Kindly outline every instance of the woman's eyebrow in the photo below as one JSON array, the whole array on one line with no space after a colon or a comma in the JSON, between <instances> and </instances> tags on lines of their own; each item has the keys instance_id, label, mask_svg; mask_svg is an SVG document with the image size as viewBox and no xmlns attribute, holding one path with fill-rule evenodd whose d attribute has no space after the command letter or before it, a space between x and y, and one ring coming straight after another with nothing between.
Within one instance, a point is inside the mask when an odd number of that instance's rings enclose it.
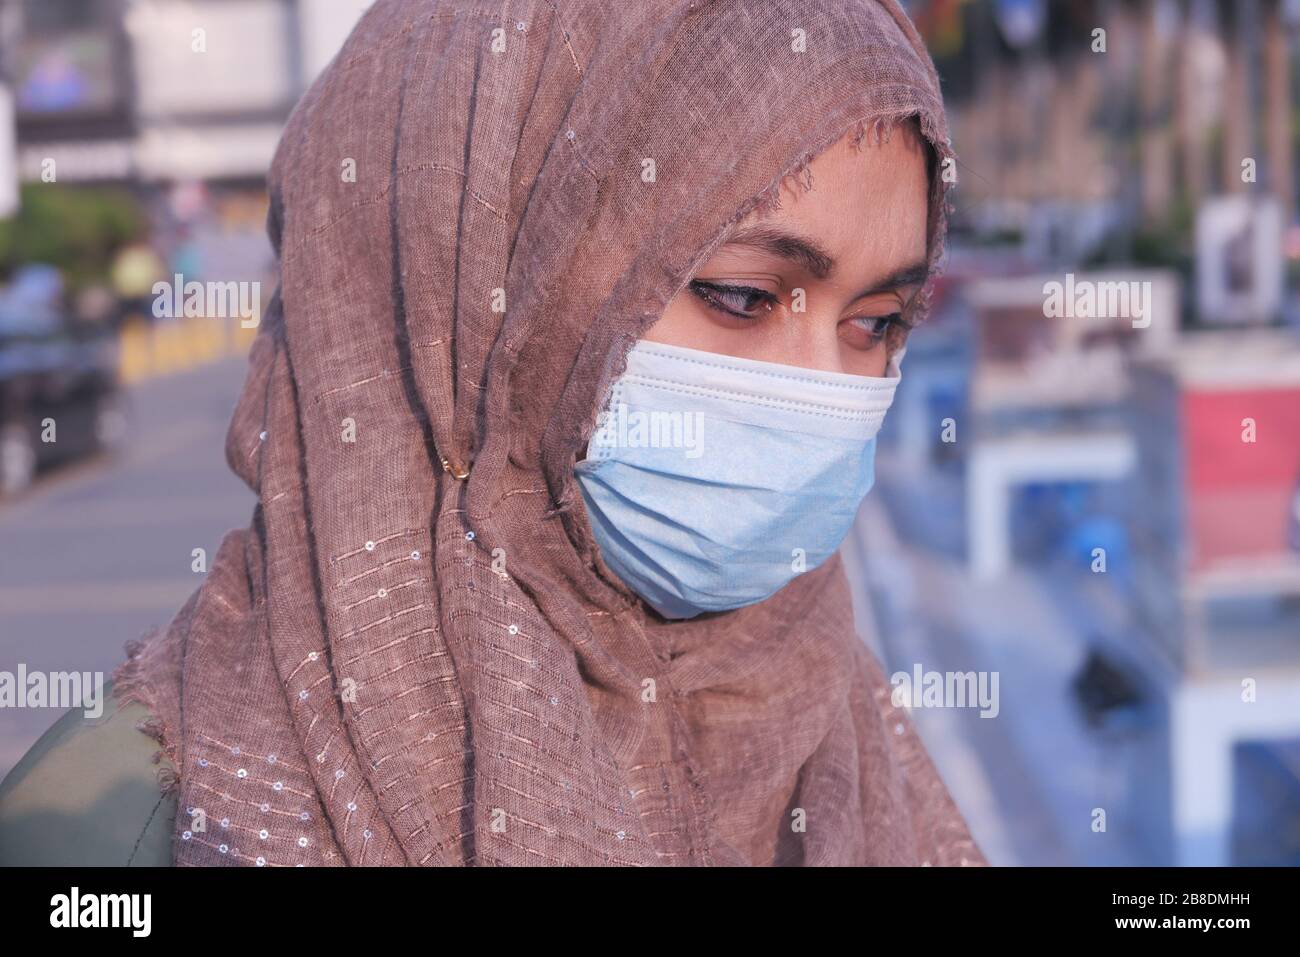
<instances>
[{"instance_id":1,"label":"woman's eyebrow","mask_svg":"<svg viewBox=\"0 0 1300 957\"><path fill-rule=\"evenodd\" d=\"M764 250L801 266L818 279L826 279L835 267L835 259L812 239L767 223L760 223L740 228L726 240L726 245L744 245ZM858 294L855 299L881 292L924 283L930 272L928 263L923 260L902 267Z\"/></svg>"},{"instance_id":2,"label":"woman's eyebrow","mask_svg":"<svg viewBox=\"0 0 1300 957\"><path fill-rule=\"evenodd\" d=\"M920 261L903 267L858 294L855 299L908 286L924 284L930 274L930 269L927 261Z\"/></svg>"},{"instance_id":3,"label":"woman's eyebrow","mask_svg":"<svg viewBox=\"0 0 1300 957\"><path fill-rule=\"evenodd\" d=\"M726 240L726 245L743 245L760 249L791 261L803 267L819 279L825 279L834 269L835 259L812 239L782 229L771 224L759 223L740 228Z\"/></svg>"}]
</instances>

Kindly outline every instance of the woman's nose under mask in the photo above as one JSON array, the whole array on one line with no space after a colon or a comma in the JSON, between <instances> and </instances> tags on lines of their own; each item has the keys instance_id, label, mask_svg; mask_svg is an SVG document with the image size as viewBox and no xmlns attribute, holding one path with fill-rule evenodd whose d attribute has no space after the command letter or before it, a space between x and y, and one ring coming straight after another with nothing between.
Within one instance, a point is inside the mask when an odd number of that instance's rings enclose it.
<instances>
[{"instance_id":1,"label":"woman's nose under mask","mask_svg":"<svg viewBox=\"0 0 1300 957\"><path fill-rule=\"evenodd\" d=\"M630 351L625 373L614 382L583 460L575 469L596 540L609 568L665 618L682 619L758 603L831 556L847 535L861 502L873 484L876 437L898 382L902 349L892 356L885 378L816 371L642 340Z\"/></svg>"}]
</instances>

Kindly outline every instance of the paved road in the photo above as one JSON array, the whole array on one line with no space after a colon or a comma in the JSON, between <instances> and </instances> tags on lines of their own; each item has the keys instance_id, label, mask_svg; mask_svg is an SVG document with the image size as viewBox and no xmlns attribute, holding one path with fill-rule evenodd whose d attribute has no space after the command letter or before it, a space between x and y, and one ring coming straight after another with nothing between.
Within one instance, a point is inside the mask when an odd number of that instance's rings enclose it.
<instances>
[{"instance_id":1,"label":"paved road","mask_svg":"<svg viewBox=\"0 0 1300 957\"><path fill-rule=\"evenodd\" d=\"M1141 805L1134 795L1157 794L1158 785L1147 778L1147 768L1081 723L1072 686L1087 651L1091 632L1115 626L1114 596L1099 588L1084 593L1078 576L1064 578L1045 563L1018 565L996 582L973 582L955 548L954 530L965 526L960 482L948 475L908 473L886 457L878 463L881 503L896 527L897 576L908 583L899 599L903 621L889 656L904 666L915 661L942 671L996 673L999 677L997 718L984 721L971 709L921 710L918 725L938 743L960 739L977 758L986 787L968 813L978 840L989 840L985 852L994 864L1041 866L1125 866L1164 863L1143 827L1157 834L1163 823L1158 798ZM1092 832L1092 808L1109 808L1113 824L1105 835Z\"/></svg>"},{"instance_id":2,"label":"paved road","mask_svg":"<svg viewBox=\"0 0 1300 957\"><path fill-rule=\"evenodd\" d=\"M224 458L224 435L247 364L242 356L138 385L129 390L136 419L131 441L117 457L83 462L46 475L24 496L0 505L0 671L14 672L20 662L30 670L110 671L124 658L123 643L169 621L202 578L191 570L192 549L205 548L210 562L225 531L249 522L254 496L228 468ZM62 712L53 709L0 709L0 777Z\"/></svg>"}]
</instances>

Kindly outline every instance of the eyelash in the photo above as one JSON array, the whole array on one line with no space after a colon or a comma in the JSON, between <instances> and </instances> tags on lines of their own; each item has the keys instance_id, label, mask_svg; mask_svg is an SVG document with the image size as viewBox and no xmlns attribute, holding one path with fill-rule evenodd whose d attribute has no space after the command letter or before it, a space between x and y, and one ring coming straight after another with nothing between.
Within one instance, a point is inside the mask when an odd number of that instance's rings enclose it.
<instances>
[{"instance_id":1,"label":"eyelash","mask_svg":"<svg viewBox=\"0 0 1300 957\"><path fill-rule=\"evenodd\" d=\"M749 315L736 309L729 308L723 300L729 297L740 297L743 301L756 296L759 301L774 305L777 301L777 297L771 293L764 290L746 286L711 283L694 279L690 284L693 293L707 305L721 310L735 317L748 320L755 320L761 317Z\"/></svg>"},{"instance_id":2,"label":"eyelash","mask_svg":"<svg viewBox=\"0 0 1300 957\"><path fill-rule=\"evenodd\" d=\"M747 286L713 283L700 280L691 280L690 286L692 293L709 307L720 311L734 318L752 322L758 322L763 316L753 316L729 307L723 300L730 296L747 300L753 297L758 297L759 302L765 302L770 305L778 302L777 297L768 291ZM910 329L912 324L906 321L901 311L877 317L862 317L883 324L879 331L870 333L877 337L883 338L892 327Z\"/></svg>"}]
</instances>

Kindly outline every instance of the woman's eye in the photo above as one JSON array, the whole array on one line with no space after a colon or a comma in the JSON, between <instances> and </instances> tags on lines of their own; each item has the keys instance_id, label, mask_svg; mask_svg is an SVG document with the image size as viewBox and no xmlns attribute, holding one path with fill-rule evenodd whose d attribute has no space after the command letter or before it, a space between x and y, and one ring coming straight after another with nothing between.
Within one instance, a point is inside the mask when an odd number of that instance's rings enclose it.
<instances>
[{"instance_id":1,"label":"woman's eye","mask_svg":"<svg viewBox=\"0 0 1300 957\"><path fill-rule=\"evenodd\" d=\"M865 317L853 320L872 335L877 336L882 336L894 325L901 322L901 313L895 313L877 317Z\"/></svg>"},{"instance_id":2,"label":"woman's eye","mask_svg":"<svg viewBox=\"0 0 1300 957\"><path fill-rule=\"evenodd\" d=\"M709 306L722 311L730 315L748 319L756 319L766 314L777 301L776 296L766 290L745 286L714 283L694 279L690 284L691 292Z\"/></svg>"},{"instance_id":3,"label":"woman's eye","mask_svg":"<svg viewBox=\"0 0 1300 957\"><path fill-rule=\"evenodd\" d=\"M910 325L904 320L901 311L886 315L873 317L862 317L850 320L846 324L850 329L850 337L856 347L869 350L877 347L894 328L905 330L910 329Z\"/></svg>"}]
</instances>

